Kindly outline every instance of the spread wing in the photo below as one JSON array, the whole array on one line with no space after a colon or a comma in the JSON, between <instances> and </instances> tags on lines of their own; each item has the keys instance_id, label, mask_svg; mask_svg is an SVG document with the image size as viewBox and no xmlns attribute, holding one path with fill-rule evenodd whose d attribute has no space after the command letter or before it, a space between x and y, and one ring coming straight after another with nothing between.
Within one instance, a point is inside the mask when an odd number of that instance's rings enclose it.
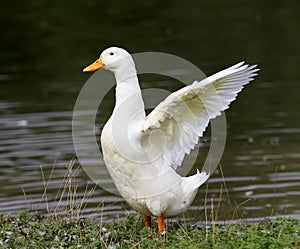
<instances>
[{"instance_id":1,"label":"spread wing","mask_svg":"<svg viewBox=\"0 0 300 249\"><path fill-rule=\"evenodd\" d=\"M143 129L143 141L147 141L161 150L164 162L175 169L180 166L184 158L185 154L189 154L196 144L208 125L210 119L214 118L222 113L220 112L229 108L229 104L236 99L238 93L242 90L243 86L249 83L257 74L258 68L254 65L250 66L241 62L235 65L206 78L200 82L196 81L190 85L183 88L171 94L152 111L147 117ZM154 133L155 139L151 139Z\"/></svg>"}]
</instances>

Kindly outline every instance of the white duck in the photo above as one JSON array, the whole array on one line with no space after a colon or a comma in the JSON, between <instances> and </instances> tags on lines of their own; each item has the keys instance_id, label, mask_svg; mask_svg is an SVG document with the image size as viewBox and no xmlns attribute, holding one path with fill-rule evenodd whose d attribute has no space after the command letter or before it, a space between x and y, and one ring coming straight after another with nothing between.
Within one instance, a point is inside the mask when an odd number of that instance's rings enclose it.
<instances>
[{"instance_id":1,"label":"white duck","mask_svg":"<svg viewBox=\"0 0 300 249\"><path fill-rule=\"evenodd\" d=\"M245 84L249 83L257 73L256 65L250 66L239 63L199 82L197 81L171 94L162 102L146 117L144 105L134 62L132 57L126 50L116 47L111 47L102 52L100 58L83 70L85 72L93 71L99 69L104 68L114 73L116 80L116 102L112 115L103 128L101 139L104 160L111 176L118 190L130 206L145 216L145 226L150 227L151 216L156 216L158 223L158 229L161 234L165 233L164 218L186 211L194 199L199 187L209 178L208 172L203 172L187 177L182 177L176 173L176 168L181 165L184 157L198 142L210 120L221 114L220 112L228 108L230 103L234 100Z\"/></svg>"}]
</instances>

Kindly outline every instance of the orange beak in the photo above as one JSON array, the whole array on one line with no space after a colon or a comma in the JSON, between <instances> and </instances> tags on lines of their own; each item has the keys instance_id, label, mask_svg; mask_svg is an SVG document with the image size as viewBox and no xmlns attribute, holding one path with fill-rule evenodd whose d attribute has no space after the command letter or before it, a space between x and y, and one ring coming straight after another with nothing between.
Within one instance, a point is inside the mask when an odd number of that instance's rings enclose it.
<instances>
[{"instance_id":1,"label":"orange beak","mask_svg":"<svg viewBox=\"0 0 300 249\"><path fill-rule=\"evenodd\" d=\"M84 71L82 72L91 72L96 70L101 69L106 66L102 63L102 59L100 55L100 58L93 63L88 66L82 70Z\"/></svg>"}]
</instances>

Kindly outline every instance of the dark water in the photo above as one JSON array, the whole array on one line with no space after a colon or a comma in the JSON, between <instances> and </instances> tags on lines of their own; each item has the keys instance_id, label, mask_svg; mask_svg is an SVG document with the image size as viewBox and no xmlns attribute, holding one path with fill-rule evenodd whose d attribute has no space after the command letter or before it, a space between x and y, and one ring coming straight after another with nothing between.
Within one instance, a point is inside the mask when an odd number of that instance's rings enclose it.
<instances>
[{"instance_id":1,"label":"dark water","mask_svg":"<svg viewBox=\"0 0 300 249\"><path fill-rule=\"evenodd\" d=\"M285 215L300 218L300 119L299 115L300 63L299 2L295 1L278 2L270 1L228 1L224 4L207 1L185 3L178 1L153 2L147 1L123 5L120 0L115 3L92 1L58 1L44 2L28 1L17 5L10 2L3 3L0 12L1 29L0 58L0 213L15 213L24 209L41 210L54 209L59 199L56 195L63 182L70 160L76 156L73 148L71 125L74 104L81 88L90 75L82 74L82 68L98 57L103 48L113 45L123 46L133 53L149 51L170 53L184 58L195 64L208 75L242 60L258 64L261 69L259 77L244 90L226 113L228 132L226 147L221 163L222 171L218 169L210 180L208 185L202 187L187 216L193 216L197 221L206 220L205 215L210 217L212 208L219 220L258 219L268 216ZM101 215L106 219L124 214L129 208L122 199L96 187L81 215ZM75 161L75 173L74 186L78 186L77 191L78 200L95 185ZM112 90L100 106L98 128L102 126L110 114L114 99ZM169 79L152 77L145 86L158 87L173 91L180 86ZM206 133L195 167L201 168L208 150L210 135ZM47 203L43 190L47 187ZM207 215L202 209L207 206Z\"/></svg>"}]
</instances>

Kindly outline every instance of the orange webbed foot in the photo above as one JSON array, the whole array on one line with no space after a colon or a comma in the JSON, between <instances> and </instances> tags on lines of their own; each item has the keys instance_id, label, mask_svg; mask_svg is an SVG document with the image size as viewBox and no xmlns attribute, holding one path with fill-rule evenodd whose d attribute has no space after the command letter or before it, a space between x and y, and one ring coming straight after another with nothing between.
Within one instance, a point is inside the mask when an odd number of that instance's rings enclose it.
<instances>
[{"instance_id":1,"label":"orange webbed foot","mask_svg":"<svg viewBox=\"0 0 300 249\"><path fill-rule=\"evenodd\" d=\"M163 215L158 216L156 217L158 224L158 228L159 234L163 235L167 232L166 231L164 223L164 219Z\"/></svg>"},{"instance_id":2,"label":"orange webbed foot","mask_svg":"<svg viewBox=\"0 0 300 249\"><path fill-rule=\"evenodd\" d=\"M145 227L151 228L149 227L151 227L151 216L149 216L145 215L144 217L145 223Z\"/></svg>"}]
</instances>

